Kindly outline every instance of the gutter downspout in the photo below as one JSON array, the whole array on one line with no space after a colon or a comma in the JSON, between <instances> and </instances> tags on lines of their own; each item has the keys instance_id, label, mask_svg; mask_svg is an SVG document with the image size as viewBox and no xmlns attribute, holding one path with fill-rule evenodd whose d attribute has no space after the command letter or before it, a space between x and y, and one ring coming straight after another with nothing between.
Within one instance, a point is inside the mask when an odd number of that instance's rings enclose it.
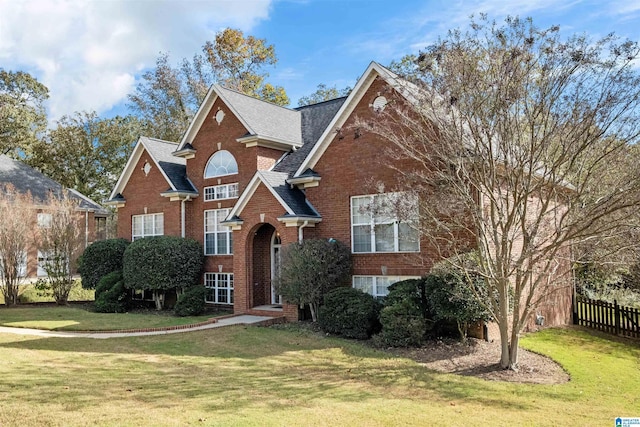
<instances>
[{"instance_id":1,"label":"gutter downspout","mask_svg":"<svg viewBox=\"0 0 640 427\"><path fill-rule=\"evenodd\" d=\"M88 237L89 231L88 214L88 210L85 210L85 250L88 246Z\"/></svg>"},{"instance_id":2,"label":"gutter downspout","mask_svg":"<svg viewBox=\"0 0 640 427\"><path fill-rule=\"evenodd\" d=\"M188 196L182 200L181 201L181 237L184 238L186 237L185 213L186 208L185 204L186 202L191 200L191 196Z\"/></svg>"},{"instance_id":3,"label":"gutter downspout","mask_svg":"<svg viewBox=\"0 0 640 427\"><path fill-rule=\"evenodd\" d=\"M303 227L304 229L307 225L308 227L309 221L307 220L305 220L303 224L299 227L298 232L298 237L299 243L302 243L303 241Z\"/></svg>"}]
</instances>

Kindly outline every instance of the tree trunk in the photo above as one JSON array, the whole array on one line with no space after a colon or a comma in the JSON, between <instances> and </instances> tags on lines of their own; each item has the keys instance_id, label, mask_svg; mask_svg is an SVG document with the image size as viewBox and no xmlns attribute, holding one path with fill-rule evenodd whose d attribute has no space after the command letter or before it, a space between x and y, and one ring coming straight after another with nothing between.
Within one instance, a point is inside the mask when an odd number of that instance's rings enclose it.
<instances>
[{"instance_id":1,"label":"tree trunk","mask_svg":"<svg viewBox=\"0 0 640 427\"><path fill-rule=\"evenodd\" d=\"M509 369L510 361L510 351L509 342L508 325L503 322L499 322L499 326L501 347L501 355L500 364L501 368L505 369Z\"/></svg>"},{"instance_id":2,"label":"tree trunk","mask_svg":"<svg viewBox=\"0 0 640 427\"><path fill-rule=\"evenodd\" d=\"M519 354L519 340L520 336L518 332L515 327L512 332L511 341L509 346L510 352L509 364L508 368L515 371L519 370L518 358Z\"/></svg>"},{"instance_id":3,"label":"tree trunk","mask_svg":"<svg viewBox=\"0 0 640 427\"><path fill-rule=\"evenodd\" d=\"M164 294L157 290L153 290L153 299L155 303L156 307L156 310L159 311L163 310L164 306Z\"/></svg>"},{"instance_id":4,"label":"tree trunk","mask_svg":"<svg viewBox=\"0 0 640 427\"><path fill-rule=\"evenodd\" d=\"M311 303L309 304L312 318L313 323L317 322L317 315L318 305L315 303Z\"/></svg>"}]
</instances>

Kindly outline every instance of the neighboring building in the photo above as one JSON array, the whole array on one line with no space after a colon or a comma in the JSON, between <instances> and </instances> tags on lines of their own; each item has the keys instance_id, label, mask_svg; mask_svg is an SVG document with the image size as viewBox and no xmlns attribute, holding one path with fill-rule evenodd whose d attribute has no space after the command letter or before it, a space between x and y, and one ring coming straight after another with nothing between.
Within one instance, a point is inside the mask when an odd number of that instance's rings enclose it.
<instances>
[{"instance_id":1,"label":"neighboring building","mask_svg":"<svg viewBox=\"0 0 640 427\"><path fill-rule=\"evenodd\" d=\"M111 213L92 200L72 189L67 189L38 171L23 163L4 155L0 155L0 188L7 184L11 185L19 192L25 194L29 191L35 202L33 218L25 218L25 221L31 221L35 227L46 227L51 215L43 211L49 194L59 194L66 192L79 202L78 210L81 214L79 227L81 228L83 237L83 246L86 247L94 241L106 238L106 220ZM36 243L25 249L25 261L21 269L26 277L33 278L47 276L42 266L46 259L46 254L40 251Z\"/></svg>"},{"instance_id":2,"label":"neighboring building","mask_svg":"<svg viewBox=\"0 0 640 427\"><path fill-rule=\"evenodd\" d=\"M396 281L427 274L433 261L427 241L411 225L418 215L417 202L406 196L396 168L404 166L384 156L389 143L372 135L362 135L353 125L355 119L379 120L378 110L385 108L390 90L403 91L397 84L397 76L378 64L371 63L348 97L292 109L280 107L216 85L212 87L179 144L145 137L140 138L108 202L118 208L118 235L129 240L163 234L194 238L203 244L206 259L203 283L208 290L206 302L233 306L235 313L267 314L280 309L288 319L299 319L298 306L283 303L273 289L272 280L278 269L279 251L283 245L309 238L334 238L351 246L353 255L352 286L377 296L386 296L388 286ZM370 208L384 206L385 201L403 199L405 214L401 221L391 209L386 212Z\"/></svg>"}]
</instances>

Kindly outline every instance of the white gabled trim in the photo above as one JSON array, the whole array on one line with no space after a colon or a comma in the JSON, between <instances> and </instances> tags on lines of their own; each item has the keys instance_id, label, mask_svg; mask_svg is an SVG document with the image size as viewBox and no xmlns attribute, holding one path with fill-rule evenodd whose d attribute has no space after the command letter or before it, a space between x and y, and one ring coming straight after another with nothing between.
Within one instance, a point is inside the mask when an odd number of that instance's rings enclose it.
<instances>
[{"instance_id":1,"label":"white gabled trim","mask_svg":"<svg viewBox=\"0 0 640 427\"><path fill-rule=\"evenodd\" d=\"M326 128L320 138L293 176L296 177L309 168L313 169L328 147L335 136L335 129L342 127L373 82L376 76L381 76L386 79L389 72L375 62L371 62L343 104L330 123Z\"/></svg>"},{"instance_id":2,"label":"white gabled trim","mask_svg":"<svg viewBox=\"0 0 640 427\"><path fill-rule=\"evenodd\" d=\"M180 151L188 141L190 144L204 122L205 119L208 112L213 105L218 96L215 90L216 85L212 85L209 89L204 99L194 117L191 121L187 130L184 134L176 150L174 151Z\"/></svg>"},{"instance_id":3,"label":"white gabled trim","mask_svg":"<svg viewBox=\"0 0 640 427\"><path fill-rule=\"evenodd\" d=\"M285 209L288 214L293 216L294 214L293 210L287 204L268 183L259 171L257 171L239 198L238 201L231 210L226 219L229 220L235 216L240 216L240 214L251 198L252 198L260 183L264 185Z\"/></svg>"},{"instance_id":4,"label":"white gabled trim","mask_svg":"<svg viewBox=\"0 0 640 427\"><path fill-rule=\"evenodd\" d=\"M250 135L248 136L244 136L236 139L236 141L242 143L247 147L254 147L256 146L270 148L282 151L288 152L293 149L294 150L302 146L302 143L295 143L277 138L260 136L261 135Z\"/></svg>"},{"instance_id":5,"label":"white gabled trim","mask_svg":"<svg viewBox=\"0 0 640 427\"><path fill-rule=\"evenodd\" d=\"M155 165L160 171L172 190L177 191L175 187L151 152L145 144L145 141L148 141L148 137L140 136L132 153L127 162L119 179L110 196L112 200L117 194L122 192L133 172L135 166L141 158L145 150ZM170 141L162 141L166 143Z\"/></svg>"}]
</instances>

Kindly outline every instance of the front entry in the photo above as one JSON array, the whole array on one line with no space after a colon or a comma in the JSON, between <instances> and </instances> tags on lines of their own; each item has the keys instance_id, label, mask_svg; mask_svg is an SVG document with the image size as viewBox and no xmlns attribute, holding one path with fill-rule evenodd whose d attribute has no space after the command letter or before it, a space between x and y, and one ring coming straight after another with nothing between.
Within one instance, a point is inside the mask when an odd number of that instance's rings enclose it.
<instances>
[{"instance_id":1,"label":"front entry","mask_svg":"<svg viewBox=\"0 0 640 427\"><path fill-rule=\"evenodd\" d=\"M280 266L279 262L280 258L281 240L279 235L273 226L269 224L264 224L257 229L254 236L252 260L252 306L255 307L267 305L281 305L281 297L275 293L273 284L273 279L278 273Z\"/></svg>"},{"instance_id":2,"label":"front entry","mask_svg":"<svg viewBox=\"0 0 640 427\"><path fill-rule=\"evenodd\" d=\"M281 241L279 233L276 230L273 234L271 242L271 304L282 305L282 297L276 293L275 286L273 286L274 280L278 276L280 269L280 261Z\"/></svg>"}]
</instances>

